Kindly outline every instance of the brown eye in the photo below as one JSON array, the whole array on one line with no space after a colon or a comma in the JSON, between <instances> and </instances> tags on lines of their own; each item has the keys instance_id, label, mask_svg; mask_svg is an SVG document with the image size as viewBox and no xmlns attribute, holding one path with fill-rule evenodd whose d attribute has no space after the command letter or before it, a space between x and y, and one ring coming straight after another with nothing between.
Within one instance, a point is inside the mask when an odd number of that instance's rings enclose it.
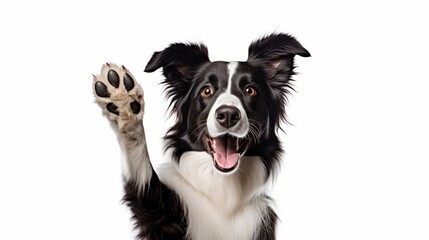
<instances>
[{"instance_id":1,"label":"brown eye","mask_svg":"<svg viewBox=\"0 0 429 240\"><path fill-rule=\"evenodd\" d=\"M201 91L201 96L205 98L209 97L209 96L213 95L213 91L211 87L204 87Z\"/></svg>"},{"instance_id":2,"label":"brown eye","mask_svg":"<svg viewBox=\"0 0 429 240\"><path fill-rule=\"evenodd\" d=\"M252 87L248 86L247 88L246 86L245 93L246 95L251 96L252 96L252 97L256 95L256 90Z\"/></svg>"}]
</instances>

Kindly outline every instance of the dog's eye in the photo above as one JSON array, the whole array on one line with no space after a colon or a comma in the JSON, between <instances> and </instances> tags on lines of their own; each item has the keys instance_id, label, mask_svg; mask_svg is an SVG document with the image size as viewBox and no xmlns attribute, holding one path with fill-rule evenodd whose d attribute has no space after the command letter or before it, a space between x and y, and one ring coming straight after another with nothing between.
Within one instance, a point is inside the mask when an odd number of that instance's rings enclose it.
<instances>
[{"instance_id":1,"label":"dog's eye","mask_svg":"<svg viewBox=\"0 0 429 240\"><path fill-rule=\"evenodd\" d=\"M248 86L247 88L246 86L245 93L246 95L251 96L252 96L252 97L256 95L256 90L252 87Z\"/></svg>"},{"instance_id":2,"label":"dog's eye","mask_svg":"<svg viewBox=\"0 0 429 240\"><path fill-rule=\"evenodd\" d=\"M212 88L207 86L208 87L204 87L201 91L201 96L205 98L210 96L213 95L213 91Z\"/></svg>"}]
</instances>

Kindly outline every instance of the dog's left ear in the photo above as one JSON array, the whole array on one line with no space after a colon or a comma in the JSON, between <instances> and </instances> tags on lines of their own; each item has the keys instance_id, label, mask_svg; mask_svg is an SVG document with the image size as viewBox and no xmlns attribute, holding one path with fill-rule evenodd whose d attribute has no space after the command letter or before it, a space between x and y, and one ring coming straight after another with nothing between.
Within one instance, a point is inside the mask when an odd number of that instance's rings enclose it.
<instances>
[{"instance_id":1,"label":"dog's left ear","mask_svg":"<svg viewBox=\"0 0 429 240\"><path fill-rule=\"evenodd\" d=\"M160 52L155 52L145 68L145 72L153 72L163 66L163 71L167 81L174 81L176 79L188 81L193 79L193 74L198 67L202 64L210 61L208 57L208 51L205 45L201 44L193 44L176 43L171 45L164 50Z\"/></svg>"},{"instance_id":2,"label":"dog's left ear","mask_svg":"<svg viewBox=\"0 0 429 240\"><path fill-rule=\"evenodd\" d=\"M268 79L279 78L283 78L277 80L283 80L288 81L293 72L294 65L293 64L295 54L304 57L311 57L310 53L293 37L287 34L279 33L274 33L251 43L249 50L248 63L256 65L263 66L266 72Z\"/></svg>"}]
</instances>

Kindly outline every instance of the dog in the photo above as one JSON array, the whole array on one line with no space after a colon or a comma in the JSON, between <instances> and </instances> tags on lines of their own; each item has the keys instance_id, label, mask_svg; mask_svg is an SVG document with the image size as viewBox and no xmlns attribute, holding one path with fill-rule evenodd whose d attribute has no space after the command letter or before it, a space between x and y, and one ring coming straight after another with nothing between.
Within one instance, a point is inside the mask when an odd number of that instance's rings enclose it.
<instances>
[{"instance_id":1,"label":"dog","mask_svg":"<svg viewBox=\"0 0 429 240\"><path fill-rule=\"evenodd\" d=\"M122 162L124 185L124 203L131 209L139 239L246 240L250 239L269 240L275 239L277 216L272 207L272 199L265 193L268 183L278 170L283 150L277 134L286 118L285 108L288 96L293 89L291 84L294 73L294 56L309 57L310 53L291 35L280 33L273 33L250 43L247 62L210 62L206 45L196 43L174 43L162 51L154 53L144 71L153 72L162 67L166 94L170 101L170 108L175 117L175 123L167 132L165 138L165 150L171 157L171 163L164 164L155 172L149 159L143 123L144 105L143 91L129 70L110 63L103 65L100 75L94 75L93 90L96 101L116 133L123 156Z\"/></svg>"}]
</instances>

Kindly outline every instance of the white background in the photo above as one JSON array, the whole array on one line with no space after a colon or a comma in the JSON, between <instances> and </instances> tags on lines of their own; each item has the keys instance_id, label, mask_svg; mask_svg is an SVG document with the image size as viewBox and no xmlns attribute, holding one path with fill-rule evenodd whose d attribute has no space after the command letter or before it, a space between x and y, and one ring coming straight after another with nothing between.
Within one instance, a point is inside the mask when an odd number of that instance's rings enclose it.
<instances>
[{"instance_id":1,"label":"white background","mask_svg":"<svg viewBox=\"0 0 429 240\"><path fill-rule=\"evenodd\" d=\"M246 60L248 43L261 36L274 31L291 33L312 53L312 58L297 58L296 92L290 100L288 115L293 125L285 126L287 135L282 133L286 151L282 170L271 192L276 202L281 221L278 225L278 239L429 239L429 83L428 70L429 42L427 5L422 1L282 1L236 2L228 1L211 3L180 1L145 3L141 1L2 1L0 9L0 239L134 239L128 209L120 204L122 193L119 149L114 135L98 107L93 102L91 73L97 73L103 62L108 61L126 65L134 74L145 90L146 106L145 122L151 157L155 164L162 163L161 138L170 124L165 113L167 104L162 93L161 73L145 74L143 69L154 51L158 51L177 41L201 41L208 45L211 60Z\"/></svg>"}]
</instances>

